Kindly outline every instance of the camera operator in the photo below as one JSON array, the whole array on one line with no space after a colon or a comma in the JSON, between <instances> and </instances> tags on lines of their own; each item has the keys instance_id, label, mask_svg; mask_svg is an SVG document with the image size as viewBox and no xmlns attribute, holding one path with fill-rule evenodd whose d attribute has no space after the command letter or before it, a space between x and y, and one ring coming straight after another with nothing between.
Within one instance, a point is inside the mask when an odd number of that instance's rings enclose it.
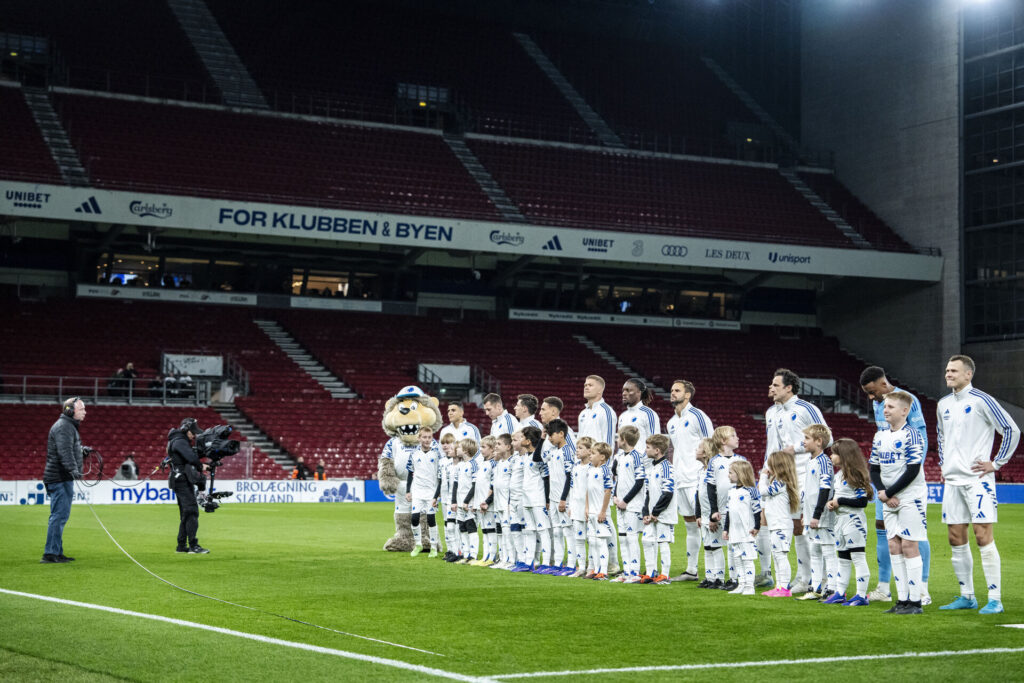
<instances>
[{"instance_id":1,"label":"camera operator","mask_svg":"<svg viewBox=\"0 0 1024 683\"><path fill-rule=\"evenodd\" d=\"M63 554L62 538L64 527L69 517L74 496L74 480L83 478L84 453L79 433L79 426L86 416L85 404L79 397L73 397L64 401L60 417L50 428L47 444L47 458L43 480L46 490L50 497L51 513L49 517L46 543L41 563L66 563L75 560Z\"/></svg>"},{"instance_id":2,"label":"camera operator","mask_svg":"<svg viewBox=\"0 0 1024 683\"><path fill-rule=\"evenodd\" d=\"M202 470L207 469L190 444L202 431L194 418L185 418L178 429L171 429L168 434L167 452L171 462L171 471L168 483L175 493L179 509L180 521L176 552L192 554L207 554L208 550L200 546L196 538L198 526L198 505L196 497L196 487L204 491L206 482Z\"/></svg>"}]
</instances>

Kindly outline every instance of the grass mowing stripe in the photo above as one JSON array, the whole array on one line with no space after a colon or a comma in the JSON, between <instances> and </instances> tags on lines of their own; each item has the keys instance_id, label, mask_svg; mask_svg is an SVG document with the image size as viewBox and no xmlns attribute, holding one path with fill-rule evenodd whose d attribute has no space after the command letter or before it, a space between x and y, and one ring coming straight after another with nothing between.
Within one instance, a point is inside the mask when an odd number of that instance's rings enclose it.
<instances>
[{"instance_id":1,"label":"grass mowing stripe","mask_svg":"<svg viewBox=\"0 0 1024 683\"><path fill-rule=\"evenodd\" d=\"M114 537L100 519L92 505L86 499L86 504L101 528L119 550L135 564L147 573L162 582L178 590L196 596L240 608L258 612L315 628L347 636L432 655L444 657L440 653L379 639L334 629L273 612L233 602L187 589L176 584L158 575L142 564L123 547ZM84 497L85 493L79 484L79 490Z\"/></svg>"},{"instance_id":2,"label":"grass mowing stripe","mask_svg":"<svg viewBox=\"0 0 1024 683\"><path fill-rule=\"evenodd\" d=\"M0 593L26 598L95 610L156 621L238 637L259 642L362 661L448 679L478 683L486 683L494 679L484 677L476 677L391 659L372 656L254 634L157 615L143 613L112 607L23 592L0 588Z\"/></svg>"},{"instance_id":3,"label":"grass mowing stripe","mask_svg":"<svg viewBox=\"0 0 1024 683\"><path fill-rule=\"evenodd\" d=\"M895 653L798 659L739 662L721 662L681 665L669 665L581 670L538 672L515 674L503 674L493 675L491 679L498 680L570 676L667 671L676 671L784 666L821 663L831 664L856 661L915 658L962 656L985 654L1005 654L1024 653L1024 647L1019 648L986 648L982 649Z\"/></svg>"}]
</instances>

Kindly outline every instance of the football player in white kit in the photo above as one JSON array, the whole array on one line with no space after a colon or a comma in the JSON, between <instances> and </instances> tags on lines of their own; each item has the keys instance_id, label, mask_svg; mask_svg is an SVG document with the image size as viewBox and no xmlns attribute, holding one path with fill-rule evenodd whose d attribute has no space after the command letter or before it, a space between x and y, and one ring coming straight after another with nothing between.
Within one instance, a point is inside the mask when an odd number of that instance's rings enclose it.
<instances>
[{"instance_id":1,"label":"football player in white kit","mask_svg":"<svg viewBox=\"0 0 1024 683\"><path fill-rule=\"evenodd\" d=\"M767 444L765 456L780 450L794 455L798 479L803 484L809 457L803 445L803 430L813 424L827 425L819 409L812 404L799 398L800 378L790 370L781 368L775 371L767 394L775 402L765 413ZM809 520L802 520L802 505L801 512L794 513L793 532L793 543L797 556L797 577L791 588L794 594L810 591L810 576L808 539L804 535L804 526ZM768 538L758 540L758 549L762 570L768 566L769 555ZM770 585L770 576L762 576L756 585Z\"/></svg>"},{"instance_id":2,"label":"football player in white kit","mask_svg":"<svg viewBox=\"0 0 1024 683\"><path fill-rule=\"evenodd\" d=\"M994 525L997 521L997 508L995 472L1007 463L1013 455L1020 439L1020 430L1014 421L993 397L971 386L975 368L974 360L964 355L955 355L947 362L945 380L952 393L939 400L937 430L940 462L944 481L942 516L947 526L954 570L961 587L961 596L939 609L948 610L973 609L977 607L973 579L973 559L970 552L967 529L968 523L973 527L988 588L988 603L978 611L984 615L1004 612L1001 600L1001 561L994 539ZM993 459L991 453L996 431L1001 435L1000 447Z\"/></svg>"},{"instance_id":3,"label":"football player in white kit","mask_svg":"<svg viewBox=\"0 0 1024 683\"><path fill-rule=\"evenodd\" d=\"M696 388L688 381L679 379L674 381L671 388L671 397L674 413L665 426L672 445L675 493L678 515L682 516L686 532L686 546L687 556L686 569L671 581L698 581L697 571L701 541L701 536L696 514L696 500L702 466L694 455L702 439L710 437L714 428L710 418L691 403Z\"/></svg>"}]
</instances>

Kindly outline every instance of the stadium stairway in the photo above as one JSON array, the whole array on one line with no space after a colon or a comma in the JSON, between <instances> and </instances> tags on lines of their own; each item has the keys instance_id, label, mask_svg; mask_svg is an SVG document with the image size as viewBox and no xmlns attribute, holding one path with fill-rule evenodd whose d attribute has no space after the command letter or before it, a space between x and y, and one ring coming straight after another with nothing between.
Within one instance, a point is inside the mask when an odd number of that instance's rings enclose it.
<instances>
[{"instance_id":1,"label":"stadium stairway","mask_svg":"<svg viewBox=\"0 0 1024 683\"><path fill-rule=\"evenodd\" d=\"M268 104L246 67L233 48L203 0L168 0L168 4L221 93L224 103L230 106L249 107L259 109L268 109Z\"/></svg>"},{"instance_id":2,"label":"stadium stairway","mask_svg":"<svg viewBox=\"0 0 1024 683\"><path fill-rule=\"evenodd\" d=\"M57 164L62 177L67 184L75 186L86 186L90 184L88 176L54 108L48 92L45 88L22 87L22 91L25 101L34 118L54 160Z\"/></svg>"},{"instance_id":3,"label":"stadium stairway","mask_svg":"<svg viewBox=\"0 0 1024 683\"><path fill-rule=\"evenodd\" d=\"M598 137L604 146L616 148L626 148L619 137L597 112L589 105L557 67L548 57L543 50L529 35L517 32L513 34L518 43L550 80Z\"/></svg>"},{"instance_id":4,"label":"stadium stairway","mask_svg":"<svg viewBox=\"0 0 1024 683\"><path fill-rule=\"evenodd\" d=\"M307 374L328 391L333 399L347 399L356 398L357 394L346 384L332 373L310 353L297 342L293 336L282 328L279 323L269 320L254 320L255 324L297 365Z\"/></svg>"},{"instance_id":5,"label":"stadium stairway","mask_svg":"<svg viewBox=\"0 0 1024 683\"><path fill-rule=\"evenodd\" d=\"M233 429L244 436L246 440L252 444L275 463L280 466L286 475L296 464L296 459L278 445L264 432L243 415L241 411L231 403L211 403L210 407L218 413Z\"/></svg>"},{"instance_id":6,"label":"stadium stairway","mask_svg":"<svg viewBox=\"0 0 1024 683\"><path fill-rule=\"evenodd\" d=\"M861 248L873 249L873 245L830 206L798 175L795 169L780 168L779 172L813 206L827 219L835 225L837 229L849 238L851 242Z\"/></svg>"},{"instance_id":7,"label":"stadium stairway","mask_svg":"<svg viewBox=\"0 0 1024 683\"><path fill-rule=\"evenodd\" d=\"M574 334L573 338L627 376L630 377L639 377L651 390L658 397L667 400L670 395L668 391L644 377L632 367L605 349L585 335L579 334Z\"/></svg>"},{"instance_id":8,"label":"stadium stairway","mask_svg":"<svg viewBox=\"0 0 1024 683\"><path fill-rule=\"evenodd\" d=\"M498 184L461 137L450 133L445 133L442 138L469 174L473 178L495 206L503 219L511 222L526 223L527 220Z\"/></svg>"}]
</instances>

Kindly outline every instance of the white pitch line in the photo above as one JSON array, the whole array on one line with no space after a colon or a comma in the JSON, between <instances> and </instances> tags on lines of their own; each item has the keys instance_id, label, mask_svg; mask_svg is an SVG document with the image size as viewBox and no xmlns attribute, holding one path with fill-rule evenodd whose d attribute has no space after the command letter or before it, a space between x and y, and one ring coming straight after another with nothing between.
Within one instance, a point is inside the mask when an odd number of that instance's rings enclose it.
<instances>
[{"instance_id":1,"label":"white pitch line","mask_svg":"<svg viewBox=\"0 0 1024 683\"><path fill-rule=\"evenodd\" d=\"M1020 629L1024 629L1024 624L1002 624L1003 627Z\"/></svg>"},{"instance_id":2,"label":"white pitch line","mask_svg":"<svg viewBox=\"0 0 1024 683\"><path fill-rule=\"evenodd\" d=\"M113 607L0 588L0 593L21 597L139 618L213 632L259 642L345 658L454 680L476 683L494 683L492 678L465 675L436 668L418 665L398 660L373 656L249 633L157 615L132 611Z\"/></svg>"},{"instance_id":3,"label":"white pitch line","mask_svg":"<svg viewBox=\"0 0 1024 683\"><path fill-rule=\"evenodd\" d=\"M730 668L746 668L825 663L830 664L869 660L962 656L985 654L1001 654L1024 653L1024 647L1019 648L992 648L952 651L911 652L892 654L886 654L780 660L737 662L721 662L697 664L652 666L564 671L537 672L514 674L497 674L490 677L496 680L610 674L699 670Z\"/></svg>"}]
</instances>

